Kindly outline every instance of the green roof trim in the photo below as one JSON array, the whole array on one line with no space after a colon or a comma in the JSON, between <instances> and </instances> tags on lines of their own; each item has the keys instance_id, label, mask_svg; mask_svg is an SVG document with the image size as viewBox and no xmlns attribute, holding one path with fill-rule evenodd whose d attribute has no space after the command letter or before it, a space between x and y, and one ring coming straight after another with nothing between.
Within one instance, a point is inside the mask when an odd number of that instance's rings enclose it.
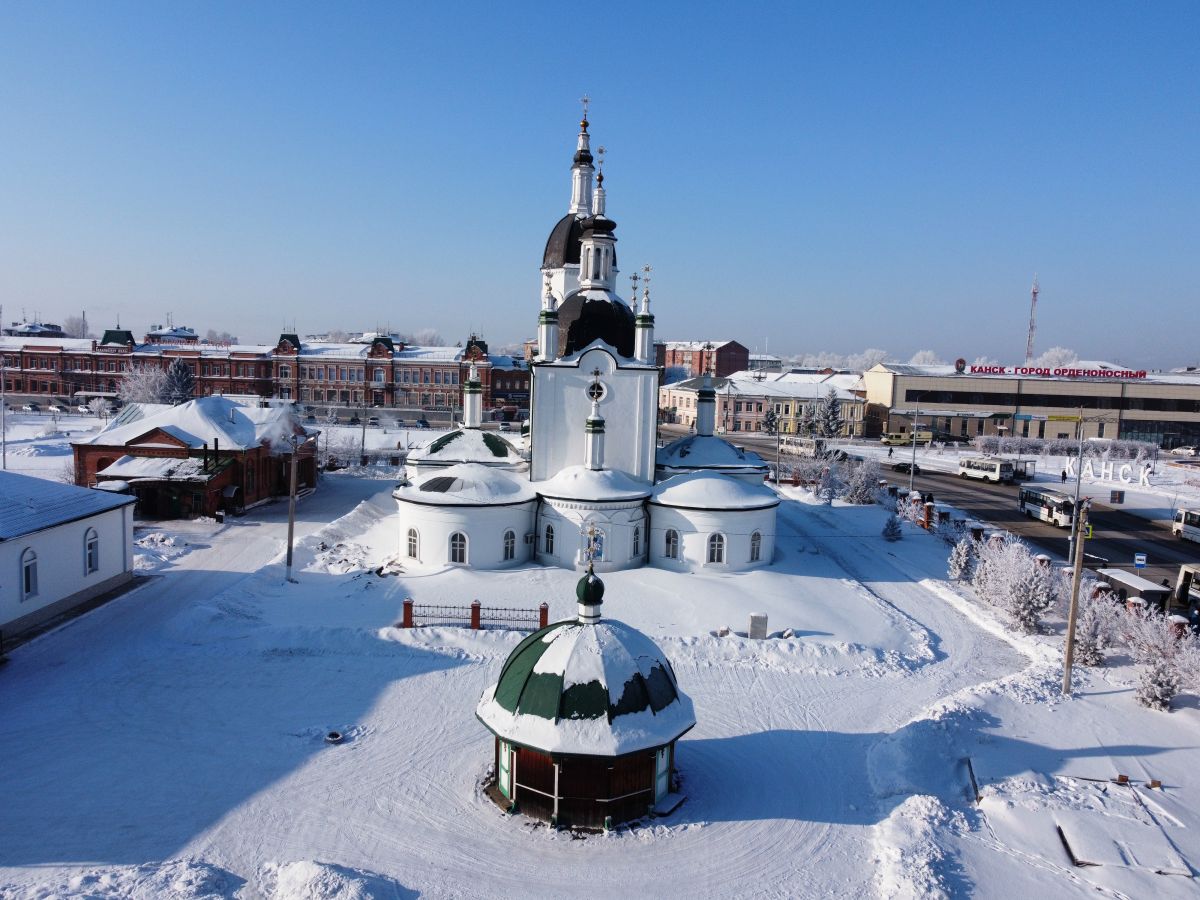
<instances>
[{"instance_id":1,"label":"green roof trim","mask_svg":"<svg viewBox=\"0 0 1200 900\"><path fill-rule=\"evenodd\" d=\"M485 445L493 455L500 458L504 458L508 456L513 448L502 438L490 432L482 432L482 438Z\"/></svg>"},{"instance_id":2,"label":"green roof trim","mask_svg":"<svg viewBox=\"0 0 1200 900\"><path fill-rule=\"evenodd\" d=\"M575 684L562 691L558 718L565 719L596 719L609 714L609 697L607 689L598 681L592 681L585 684Z\"/></svg>"},{"instance_id":3,"label":"green roof trim","mask_svg":"<svg viewBox=\"0 0 1200 900\"><path fill-rule=\"evenodd\" d=\"M438 438L429 445L428 453L432 454L440 451L455 440L462 436L462 431L453 431Z\"/></svg>"},{"instance_id":4,"label":"green roof trim","mask_svg":"<svg viewBox=\"0 0 1200 900\"><path fill-rule=\"evenodd\" d=\"M495 695L496 703L513 714L517 711L525 685L537 662L549 647L549 643L543 639L552 631L571 622L558 622L550 625L524 638L508 657L498 680Z\"/></svg>"}]
</instances>

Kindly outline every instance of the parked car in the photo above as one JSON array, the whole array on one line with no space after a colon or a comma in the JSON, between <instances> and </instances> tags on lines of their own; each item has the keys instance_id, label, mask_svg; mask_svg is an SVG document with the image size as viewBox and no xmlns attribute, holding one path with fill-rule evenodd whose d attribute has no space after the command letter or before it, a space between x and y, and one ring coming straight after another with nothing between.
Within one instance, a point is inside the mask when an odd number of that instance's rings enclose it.
<instances>
[{"instance_id":1,"label":"parked car","mask_svg":"<svg viewBox=\"0 0 1200 900\"><path fill-rule=\"evenodd\" d=\"M23 405L21 409L26 412L40 412L40 405L34 402L30 402Z\"/></svg>"},{"instance_id":2,"label":"parked car","mask_svg":"<svg viewBox=\"0 0 1200 900\"><path fill-rule=\"evenodd\" d=\"M361 425L362 421L360 417L355 415L349 419L348 424L351 425Z\"/></svg>"},{"instance_id":3,"label":"parked car","mask_svg":"<svg viewBox=\"0 0 1200 900\"><path fill-rule=\"evenodd\" d=\"M499 424L499 431L511 431L511 423L507 421L501 421Z\"/></svg>"},{"instance_id":4,"label":"parked car","mask_svg":"<svg viewBox=\"0 0 1200 900\"><path fill-rule=\"evenodd\" d=\"M53 413L64 414L68 411L64 405L53 403L48 406L48 411Z\"/></svg>"},{"instance_id":5,"label":"parked car","mask_svg":"<svg viewBox=\"0 0 1200 900\"><path fill-rule=\"evenodd\" d=\"M380 425L380 418L374 415L367 418L367 425L370 426L376 427Z\"/></svg>"},{"instance_id":6,"label":"parked car","mask_svg":"<svg viewBox=\"0 0 1200 900\"><path fill-rule=\"evenodd\" d=\"M397 418L396 423L397 427L406 427L406 422L404 418Z\"/></svg>"},{"instance_id":7,"label":"parked car","mask_svg":"<svg viewBox=\"0 0 1200 900\"><path fill-rule=\"evenodd\" d=\"M1173 455L1195 457L1198 453L1196 446L1180 446L1170 450L1169 453Z\"/></svg>"},{"instance_id":8,"label":"parked car","mask_svg":"<svg viewBox=\"0 0 1200 900\"><path fill-rule=\"evenodd\" d=\"M75 411L81 414L91 414L91 411L90 407L84 404L80 404L75 407Z\"/></svg>"},{"instance_id":9,"label":"parked car","mask_svg":"<svg viewBox=\"0 0 1200 900\"><path fill-rule=\"evenodd\" d=\"M910 462L900 462L893 465L892 469L897 472L909 473L911 469L912 474L917 475L921 474L920 466Z\"/></svg>"},{"instance_id":10,"label":"parked car","mask_svg":"<svg viewBox=\"0 0 1200 900\"><path fill-rule=\"evenodd\" d=\"M415 426L418 429L429 429L430 425L428 421L422 418L416 421Z\"/></svg>"}]
</instances>

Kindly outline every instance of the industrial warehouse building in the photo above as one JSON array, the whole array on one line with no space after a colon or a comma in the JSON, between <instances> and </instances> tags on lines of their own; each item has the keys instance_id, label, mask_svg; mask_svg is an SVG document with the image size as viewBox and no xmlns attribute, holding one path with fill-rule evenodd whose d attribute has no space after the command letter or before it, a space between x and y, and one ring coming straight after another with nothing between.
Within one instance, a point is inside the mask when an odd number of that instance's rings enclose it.
<instances>
[{"instance_id":1,"label":"industrial warehouse building","mask_svg":"<svg viewBox=\"0 0 1200 900\"><path fill-rule=\"evenodd\" d=\"M866 395L866 430L868 435L909 430L915 413L922 428L949 437L968 439L980 435L1001 435L1046 438L1074 437L1075 425L1066 418L1084 415L1084 437L1131 439L1154 442L1167 449L1182 445L1200 445L1200 372L1152 372L1131 370L1107 363L1087 362L1055 369L1026 366L969 365L960 359L953 365L928 366L881 363L862 374Z\"/></svg>"}]
</instances>

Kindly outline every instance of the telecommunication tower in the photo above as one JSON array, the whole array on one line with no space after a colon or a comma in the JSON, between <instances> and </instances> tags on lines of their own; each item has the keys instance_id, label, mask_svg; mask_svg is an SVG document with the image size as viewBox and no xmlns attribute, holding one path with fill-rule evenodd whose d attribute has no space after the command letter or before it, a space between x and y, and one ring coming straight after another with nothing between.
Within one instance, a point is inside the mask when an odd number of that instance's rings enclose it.
<instances>
[{"instance_id":1,"label":"telecommunication tower","mask_svg":"<svg viewBox=\"0 0 1200 900\"><path fill-rule=\"evenodd\" d=\"M1031 307L1025 359L1026 366L1030 364L1033 358L1034 341L1036 330L1036 310L1039 291L1038 277L1035 273L1031 291Z\"/></svg>"}]
</instances>

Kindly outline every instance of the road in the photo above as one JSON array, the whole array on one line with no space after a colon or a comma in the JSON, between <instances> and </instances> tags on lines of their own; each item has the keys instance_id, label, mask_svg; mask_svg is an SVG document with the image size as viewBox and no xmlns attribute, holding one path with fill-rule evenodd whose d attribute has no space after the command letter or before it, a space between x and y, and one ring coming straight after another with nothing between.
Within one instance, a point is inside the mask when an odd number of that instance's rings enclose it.
<instances>
[{"instance_id":1,"label":"road","mask_svg":"<svg viewBox=\"0 0 1200 900\"><path fill-rule=\"evenodd\" d=\"M1166 577L1173 586L1181 563L1200 564L1200 545L1182 541L1171 534L1168 528L1115 508L1093 501L1089 518L1093 528L1093 538L1087 541L1084 551L1094 557L1106 559L1111 567L1128 570L1156 583ZM937 501L949 504L971 516L1017 534L1042 551L1065 561L1068 555L1068 530L1026 518L1017 508L1017 485L995 485L974 480L963 480L954 475L925 470L915 478L915 489L932 493ZM774 457L774 439L763 434L728 434L729 439L753 449L770 462ZM884 463L881 475L907 491L909 481L907 474L894 472ZM1146 552L1148 564L1143 570L1134 570L1134 554ZM687 429L667 425L660 429L668 440ZM1098 559L1087 559L1090 567L1100 566ZM854 453L853 445L848 445L847 452Z\"/></svg>"}]
</instances>

